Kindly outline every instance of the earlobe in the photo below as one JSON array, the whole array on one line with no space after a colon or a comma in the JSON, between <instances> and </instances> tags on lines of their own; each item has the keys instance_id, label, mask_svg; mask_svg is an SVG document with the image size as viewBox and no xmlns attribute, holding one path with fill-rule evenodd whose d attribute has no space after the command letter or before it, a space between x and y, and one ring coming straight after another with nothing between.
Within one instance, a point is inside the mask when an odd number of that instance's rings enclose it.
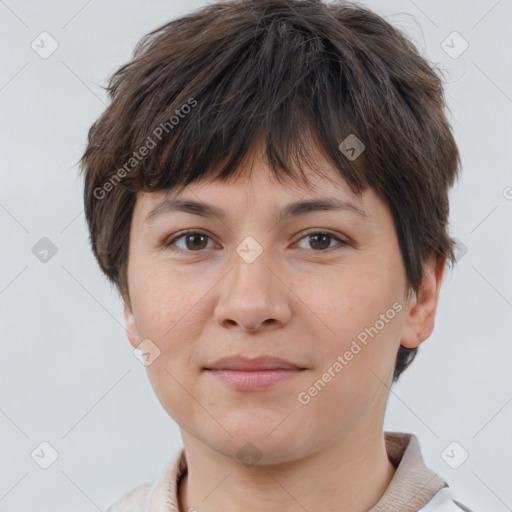
<instances>
[{"instance_id":1,"label":"earlobe","mask_svg":"<svg viewBox=\"0 0 512 512\"><path fill-rule=\"evenodd\" d=\"M136 349L140 343L139 337L135 321L135 317L133 313L131 305L125 301L124 309L124 313L125 325L127 333L128 338L131 344Z\"/></svg>"},{"instance_id":2,"label":"earlobe","mask_svg":"<svg viewBox=\"0 0 512 512\"><path fill-rule=\"evenodd\" d=\"M430 261L426 268L425 275L421 282L417 292L412 294L401 340L401 345L407 348L413 348L417 347L431 335L433 331L436 311L442 277L446 262L446 258L437 258Z\"/></svg>"}]
</instances>

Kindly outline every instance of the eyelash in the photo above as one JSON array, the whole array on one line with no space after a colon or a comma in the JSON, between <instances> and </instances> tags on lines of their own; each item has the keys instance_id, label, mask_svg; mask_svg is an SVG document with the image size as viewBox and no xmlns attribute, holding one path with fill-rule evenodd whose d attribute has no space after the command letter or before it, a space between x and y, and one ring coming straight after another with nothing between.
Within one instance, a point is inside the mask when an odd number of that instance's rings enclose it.
<instances>
[{"instance_id":1,"label":"eyelash","mask_svg":"<svg viewBox=\"0 0 512 512\"><path fill-rule=\"evenodd\" d=\"M211 239L211 237L206 233L199 230L187 230L179 233L171 239L163 243L163 246L168 249L175 252L184 252L193 253L195 252L200 253L206 249L196 251L184 249L176 248L175 249L176 241L187 236L196 234L205 236ZM334 240L338 241L340 247L349 245L348 242L328 231L311 229L300 234L303 235L296 241L299 242L305 238L315 235L321 234L330 236ZM312 249L313 252L322 253L330 252L331 250L336 249L336 246L322 250L316 250ZM301 250L307 250L306 248Z\"/></svg>"}]
</instances>

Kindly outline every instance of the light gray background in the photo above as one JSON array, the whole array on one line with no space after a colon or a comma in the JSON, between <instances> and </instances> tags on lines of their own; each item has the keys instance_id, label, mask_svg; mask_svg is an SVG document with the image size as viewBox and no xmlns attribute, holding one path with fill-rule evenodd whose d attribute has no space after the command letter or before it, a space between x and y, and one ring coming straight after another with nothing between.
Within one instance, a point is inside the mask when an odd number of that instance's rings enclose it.
<instances>
[{"instance_id":1,"label":"light gray background","mask_svg":"<svg viewBox=\"0 0 512 512\"><path fill-rule=\"evenodd\" d=\"M89 248L82 201L82 183L75 165L84 150L88 128L106 106L106 77L128 60L139 37L169 20L204 4L199 1L31 1L0 0L1 185L0 190L1 256L0 297L1 318L0 399L1 458L0 463L0 511L103 511L119 496L136 485L155 479L182 442L177 426L160 405L148 381L144 366L135 358L123 328L122 304L101 274ZM510 268L512 249L512 176L510 163L512 100L512 4L511 0L455 1L397 0L363 2L408 33L426 56L445 71L446 95L463 162L463 179L451 193L451 233L469 248L443 283L435 331L421 347L416 361L391 391L385 429L417 434L426 463L450 484L457 499L480 512L512 510L512 343L512 279ZM58 451L58 459L47 469L40 468L30 455L45 440ZM44 60L30 46L46 30L60 45L52 55ZM455 30L470 44L458 58L448 56L441 44ZM31 249L43 237L48 237L59 251L44 264ZM458 442L450 462L466 450L470 457L457 469L452 469L440 454L453 440ZM462 41L445 42L458 50Z\"/></svg>"}]
</instances>

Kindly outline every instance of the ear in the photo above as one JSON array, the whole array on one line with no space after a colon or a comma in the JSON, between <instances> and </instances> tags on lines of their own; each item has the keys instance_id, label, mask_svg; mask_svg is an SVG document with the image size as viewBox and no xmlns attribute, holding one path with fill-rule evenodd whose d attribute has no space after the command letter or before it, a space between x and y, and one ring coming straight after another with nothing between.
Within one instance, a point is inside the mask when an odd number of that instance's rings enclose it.
<instances>
[{"instance_id":1,"label":"ear","mask_svg":"<svg viewBox=\"0 0 512 512\"><path fill-rule=\"evenodd\" d=\"M431 259L425 268L425 274L416 293L413 292L408 304L408 312L401 340L401 345L407 348L414 348L418 346L430 336L434 328L434 323L441 282L446 262L445 256Z\"/></svg>"},{"instance_id":2,"label":"ear","mask_svg":"<svg viewBox=\"0 0 512 512\"><path fill-rule=\"evenodd\" d=\"M124 301L124 316L126 329L128 338L131 344L136 349L140 343L140 338L135 321L135 317L133 312L132 307L129 301Z\"/></svg>"}]
</instances>

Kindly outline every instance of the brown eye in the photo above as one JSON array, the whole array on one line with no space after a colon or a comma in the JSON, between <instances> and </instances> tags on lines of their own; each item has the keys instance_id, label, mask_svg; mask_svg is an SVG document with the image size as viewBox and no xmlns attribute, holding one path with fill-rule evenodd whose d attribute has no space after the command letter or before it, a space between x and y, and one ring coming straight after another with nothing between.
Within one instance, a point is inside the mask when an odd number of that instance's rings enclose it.
<instances>
[{"instance_id":1,"label":"brown eye","mask_svg":"<svg viewBox=\"0 0 512 512\"><path fill-rule=\"evenodd\" d=\"M310 243L314 249L325 249L329 248L332 237L328 234L315 234L313 235L309 235Z\"/></svg>"},{"instance_id":2,"label":"brown eye","mask_svg":"<svg viewBox=\"0 0 512 512\"><path fill-rule=\"evenodd\" d=\"M332 241L337 241L339 246L347 245L349 244L337 236L328 232L322 231L311 231L305 234L299 241L306 239L310 249L311 248L316 252L327 252L328 249L331 249L337 245L331 246Z\"/></svg>"},{"instance_id":3,"label":"brown eye","mask_svg":"<svg viewBox=\"0 0 512 512\"><path fill-rule=\"evenodd\" d=\"M208 238L204 235L199 233L192 233L194 234L189 234L185 235L185 244L187 248L192 250L195 249L201 249L205 248L205 239Z\"/></svg>"},{"instance_id":4,"label":"brown eye","mask_svg":"<svg viewBox=\"0 0 512 512\"><path fill-rule=\"evenodd\" d=\"M197 252L201 250L206 248L207 242L210 238L209 236L204 233L196 231L187 231L181 233L165 243L164 246L173 250L180 250L188 252ZM184 246L178 247L177 241L182 239L185 241ZM179 249L175 249L176 246Z\"/></svg>"}]
</instances>

